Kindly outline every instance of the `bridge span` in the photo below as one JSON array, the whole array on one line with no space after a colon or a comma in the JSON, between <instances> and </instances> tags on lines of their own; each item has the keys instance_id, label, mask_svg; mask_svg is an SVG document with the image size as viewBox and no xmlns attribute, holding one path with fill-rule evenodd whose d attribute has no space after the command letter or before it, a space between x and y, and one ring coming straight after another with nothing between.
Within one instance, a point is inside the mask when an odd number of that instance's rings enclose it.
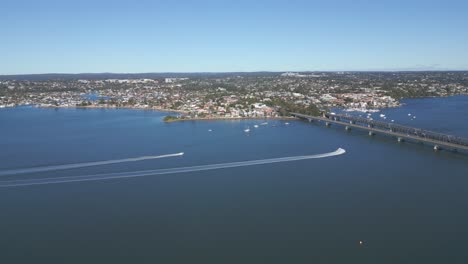
<instances>
[{"instance_id":1,"label":"bridge span","mask_svg":"<svg viewBox=\"0 0 468 264\"><path fill-rule=\"evenodd\" d=\"M325 122L326 127L332 124L338 124L344 126L347 131L351 130L351 127L368 131L371 137L377 133L392 136L397 138L398 142L402 142L406 140L412 140L429 144L433 146L435 150L445 149L454 150L468 151L468 139L464 138L417 128L398 124L374 120L366 118L344 114L331 114L327 113L320 116L313 116L296 113L291 113L291 115L297 118L308 120L309 122L316 121L320 121Z\"/></svg>"}]
</instances>

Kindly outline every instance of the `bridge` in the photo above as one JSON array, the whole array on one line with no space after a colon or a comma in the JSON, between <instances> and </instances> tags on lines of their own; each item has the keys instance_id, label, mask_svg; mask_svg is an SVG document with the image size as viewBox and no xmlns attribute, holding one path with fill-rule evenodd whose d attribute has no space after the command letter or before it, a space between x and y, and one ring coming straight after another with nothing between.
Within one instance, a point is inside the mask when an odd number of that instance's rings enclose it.
<instances>
[{"instance_id":1,"label":"bridge","mask_svg":"<svg viewBox=\"0 0 468 264\"><path fill-rule=\"evenodd\" d=\"M456 136L435 132L418 128L366 118L344 114L332 114L326 113L321 116L313 116L296 113L290 113L294 117L310 121L320 121L325 122L326 127L332 124L338 124L344 126L347 131L351 130L351 127L368 131L369 135L372 136L377 133L390 136L396 137L399 143L408 140L412 140L429 144L433 146L435 150L447 149L454 150L468 151L468 139Z\"/></svg>"}]
</instances>

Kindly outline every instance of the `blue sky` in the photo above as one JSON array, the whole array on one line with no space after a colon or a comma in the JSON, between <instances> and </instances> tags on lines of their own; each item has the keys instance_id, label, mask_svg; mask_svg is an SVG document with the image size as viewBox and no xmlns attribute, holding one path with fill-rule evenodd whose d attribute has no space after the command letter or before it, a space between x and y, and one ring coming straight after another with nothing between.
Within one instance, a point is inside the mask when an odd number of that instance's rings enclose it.
<instances>
[{"instance_id":1,"label":"blue sky","mask_svg":"<svg viewBox=\"0 0 468 264\"><path fill-rule=\"evenodd\" d=\"M260 1L248 0L225 1L221 0L123 1L77 0L73 1L29 0L2 0L0 19L0 74L58 73L109 72L207 72L238 71L403 70L468 70L468 1L440 0L411 1L315 0Z\"/></svg>"}]
</instances>

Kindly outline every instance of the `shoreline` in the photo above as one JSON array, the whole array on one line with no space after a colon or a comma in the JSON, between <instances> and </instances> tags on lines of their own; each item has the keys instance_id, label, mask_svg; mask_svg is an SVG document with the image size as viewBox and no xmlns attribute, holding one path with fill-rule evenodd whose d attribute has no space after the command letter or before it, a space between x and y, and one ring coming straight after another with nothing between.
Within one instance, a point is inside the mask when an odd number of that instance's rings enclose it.
<instances>
[{"instance_id":1,"label":"shoreline","mask_svg":"<svg viewBox=\"0 0 468 264\"><path fill-rule=\"evenodd\" d=\"M137 110L152 111L165 112L169 112L183 114L189 114L186 111L169 109L154 107L134 107L128 106L124 107L110 106L101 106L97 105L83 106L55 106L35 105L30 105L30 106L38 108L42 108L73 109L112 109L133 110ZM20 105L19 106L15 106L15 107L26 106L24 105Z\"/></svg>"},{"instance_id":2,"label":"shoreline","mask_svg":"<svg viewBox=\"0 0 468 264\"><path fill-rule=\"evenodd\" d=\"M115 106L103 105L76 106L62 105L57 106L51 105L26 104L12 106L0 107L0 110L5 109L17 108L22 107L45 108L64 109L110 109L133 110L152 111L164 113L170 113L186 115L190 113L182 110L168 109L158 107L128 106L119 107ZM279 116L277 117L210 117L184 118L180 118L164 121L162 122L169 123L175 122L198 121L218 121L241 120L294 120L298 118L287 116ZM437 98L444 98L458 96L468 96L467 94L456 94L454 95L435 96L415 97L407 97L399 99L400 103L399 106L368 109L369 110L375 110L379 111L383 109L390 108L399 108L405 106L406 102L401 101L412 100L424 99ZM339 107L335 109L339 109L344 111L348 108Z\"/></svg>"},{"instance_id":3,"label":"shoreline","mask_svg":"<svg viewBox=\"0 0 468 264\"><path fill-rule=\"evenodd\" d=\"M294 117L289 117L286 116L282 117L221 117L201 118L181 118L165 121L163 122L169 123L176 122L197 121L219 121L240 120L266 120L264 121L271 120L295 120L298 118Z\"/></svg>"},{"instance_id":4,"label":"shoreline","mask_svg":"<svg viewBox=\"0 0 468 264\"><path fill-rule=\"evenodd\" d=\"M61 106L31 105L19 105L12 107L6 107L2 109L15 108L19 107L28 106L35 108L54 109L114 109L129 110L152 111L164 113L168 113L189 114L186 111L169 109L153 107L124 107L102 106L97 105L85 106ZM294 120L298 118L285 116L283 117L219 117L197 118L180 118L163 122L169 123L173 122L194 121L211 121L234 120Z\"/></svg>"}]
</instances>

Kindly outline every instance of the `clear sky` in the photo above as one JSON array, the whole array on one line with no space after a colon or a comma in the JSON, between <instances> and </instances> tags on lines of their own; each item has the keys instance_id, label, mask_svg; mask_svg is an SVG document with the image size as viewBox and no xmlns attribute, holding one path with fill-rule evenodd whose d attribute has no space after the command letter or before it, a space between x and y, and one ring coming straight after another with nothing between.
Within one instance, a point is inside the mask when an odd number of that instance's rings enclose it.
<instances>
[{"instance_id":1,"label":"clear sky","mask_svg":"<svg viewBox=\"0 0 468 264\"><path fill-rule=\"evenodd\" d=\"M155 0L151 1L49 0L1 0L0 11L0 74L56 73L111 72L186 72L263 71L377 70L468 70L468 0L368 0L273 0L269 1L255 0Z\"/></svg>"}]
</instances>

